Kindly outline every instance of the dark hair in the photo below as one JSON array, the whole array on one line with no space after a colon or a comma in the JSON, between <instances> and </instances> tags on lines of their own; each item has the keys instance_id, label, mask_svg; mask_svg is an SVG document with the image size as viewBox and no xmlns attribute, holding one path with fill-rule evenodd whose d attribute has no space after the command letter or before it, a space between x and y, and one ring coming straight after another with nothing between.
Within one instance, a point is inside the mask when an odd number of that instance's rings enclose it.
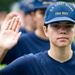
<instances>
[{"instance_id":1,"label":"dark hair","mask_svg":"<svg viewBox=\"0 0 75 75\"><path fill-rule=\"evenodd\" d=\"M44 24L44 27L45 25L47 29L48 25L49 24Z\"/></svg>"},{"instance_id":2,"label":"dark hair","mask_svg":"<svg viewBox=\"0 0 75 75\"><path fill-rule=\"evenodd\" d=\"M58 21L56 22L49 23L49 24L58 23L61 21ZM75 23L71 22L72 21L67 21L69 23L74 24L75 24ZM44 26L48 27L48 24L44 24ZM66 22L66 21L62 21L62 22Z\"/></svg>"}]
</instances>

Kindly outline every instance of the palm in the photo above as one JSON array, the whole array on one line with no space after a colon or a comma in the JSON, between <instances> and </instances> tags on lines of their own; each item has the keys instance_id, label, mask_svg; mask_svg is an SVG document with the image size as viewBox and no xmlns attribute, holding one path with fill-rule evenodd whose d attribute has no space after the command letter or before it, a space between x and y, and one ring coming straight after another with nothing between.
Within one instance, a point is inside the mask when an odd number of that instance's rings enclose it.
<instances>
[{"instance_id":1,"label":"palm","mask_svg":"<svg viewBox=\"0 0 75 75\"><path fill-rule=\"evenodd\" d=\"M8 21L7 24L4 26L4 28L2 28L1 32L0 32L0 46L8 50L12 48L15 45L16 45L16 43L17 43L20 36L22 34L20 32L18 32L20 27L20 21L19 18L16 17L11 20ZM5 24L5 23L4 24Z\"/></svg>"},{"instance_id":2,"label":"palm","mask_svg":"<svg viewBox=\"0 0 75 75\"><path fill-rule=\"evenodd\" d=\"M11 30L5 30L1 32L0 38L0 42L1 42L3 47L10 49L10 47L12 47L16 44L16 40L15 39L17 35L17 33Z\"/></svg>"}]
</instances>

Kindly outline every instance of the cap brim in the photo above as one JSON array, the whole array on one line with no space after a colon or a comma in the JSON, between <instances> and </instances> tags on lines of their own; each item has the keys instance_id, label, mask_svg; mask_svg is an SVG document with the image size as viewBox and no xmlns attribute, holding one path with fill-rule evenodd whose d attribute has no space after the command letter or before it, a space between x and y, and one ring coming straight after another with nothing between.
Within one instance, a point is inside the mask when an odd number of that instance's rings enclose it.
<instances>
[{"instance_id":1,"label":"cap brim","mask_svg":"<svg viewBox=\"0 0 75 75\"><path fill-rule=\"evenodd\" d=\"M54 18L50 20L45 22L44 24L49 24L54 22L65 21L69 21L75 23L75 20L72 19L68 17L56 17L58 18Z\"/></svg>"}]
</instances>

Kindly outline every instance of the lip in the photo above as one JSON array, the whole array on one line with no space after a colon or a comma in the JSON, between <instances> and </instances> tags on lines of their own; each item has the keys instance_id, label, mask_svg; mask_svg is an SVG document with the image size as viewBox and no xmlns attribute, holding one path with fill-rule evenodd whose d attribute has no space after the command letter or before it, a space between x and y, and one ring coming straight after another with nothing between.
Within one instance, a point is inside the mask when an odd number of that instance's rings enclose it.
<instances>
[{"instance_id":1,"label":"lip","mask_svg":"<svg viewBox=\"0 0 75 75\"><path fill-rule=\"evenodd\" d=\"M66 37L60 37L57 39L69 39Z\"/></svg>"}]
</instances>

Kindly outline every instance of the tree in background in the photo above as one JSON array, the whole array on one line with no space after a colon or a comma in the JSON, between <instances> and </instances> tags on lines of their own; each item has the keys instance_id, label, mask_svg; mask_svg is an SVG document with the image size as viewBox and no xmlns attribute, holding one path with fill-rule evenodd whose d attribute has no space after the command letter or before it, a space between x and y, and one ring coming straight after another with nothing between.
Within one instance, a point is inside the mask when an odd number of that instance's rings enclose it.
<instances>
[{"instance_id":1,"label":"tree in background","mask_svg":"<svg viewBox=\"0 0 75 75\"><path fill-rule=\"evenodd\" d=\"M17 2L19 0L0 0L0 11L5 11L9 12L9 8L13 2ZM75 0L57 0L60 1L71 2L75 2Z\"/></svg>"}]
</instances>

